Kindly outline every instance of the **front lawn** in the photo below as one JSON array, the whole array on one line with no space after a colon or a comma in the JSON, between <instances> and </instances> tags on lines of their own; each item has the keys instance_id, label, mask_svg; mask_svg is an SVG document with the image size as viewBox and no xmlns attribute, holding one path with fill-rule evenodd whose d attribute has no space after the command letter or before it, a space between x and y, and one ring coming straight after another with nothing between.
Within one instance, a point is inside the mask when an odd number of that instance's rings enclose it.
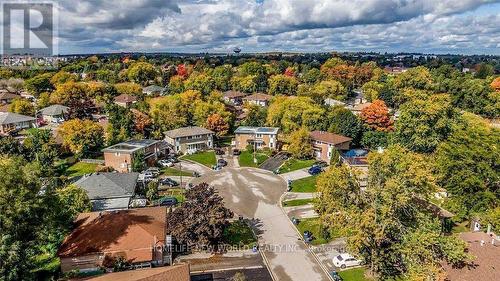
<instances>
[{"instance_id":1,"label":"front lawn","mask_svg":"<svg viewBox=\"0 0 500 281\"><path fill-rule=\"evenodd\" d=\"M366 269L363 267L359 267L361 268L355 268L337 272L343 280L346 281L371 281L375 279L367 278L365 277L365 273Z\"/></svg>"},{"instance_id":2,"label":"front lawn","mask_svg":"<svg viewBox=\"0 0 500 281\"><path fill-rule=\"evenodd\" d=\"M161 170L162 174L166 176L192 176L193 173L189 171L185 170L180 171L182 170L176 168L170 167L166 167Z\"/></svg>"},{"instance_id":3,"label":"front lawn","mask_svg":"<svg viewBox=\"0 0 500 281\"><path fill-rule=\"evenodd\" d=\"M316 183L318 175L315 176L312 176L292 181L291 188L292 186L291 192L302 192L309 193L316 192L317 190Z\"/></svg>"},{"instance_id":4,"label":"front lawn","mask_svg":"<svg viewBox=\"0 0 500 281\"><path fill-rule=\"evenodd\" d=\"M300 221L298 225L296 225L297 228L301 234L301 235L307 230L313 233L314 238L312 242L312 245L318 245L325 244L332 240L334 238L340 237L339 236L339 235L333 231L324 231L325 233L328 237L324 237L322 234L322 229L320 223L320 218L310 218L306 219L302 219L298 220Z\"/></svg>"},{"instance_id":5,"label":"front lawn","mask_svg":"<svg viewBox=\"0 0 500 281\"><path fill-rule=\"evenodd\" d=\"M216 159L215 152L213 151L206 151L202 152L198 152L193 154L182 156L181 159L183 159L193 161L201 164L211 168L215 165L216 165Z\"/></svg>"},{"instance_id":6,"label":"front lawn","mask_svg":"<svg viewBox=\"0 0 500 281\"><path fill-rule=\"evenodd\" d=\"M235 246L237 245L242 246L247 245L251 245L257 242L250 227L243 221L238 220L230 223L230 224L224 231L223 238L225 243Z\"/></svg>"},{"instance_id":7,"label":"front lawn","mask_svg":"<svg viewBox=\"0 0 500 281\"><path fill-rule=\"evenodd\" d=\"M253 158L253 153L249 151L245 150L246 151L241 151L241 153L239 156L239 165L242 167L257 167L260 165L269 158L269 153L271 152L265 151L257 151L256 154L257 163L254 163Z\"/></svg>"},{"instance_id":8,"label":"front lawn","mask_svg":"<svg viewBox=\"0 0 500 281\"><path fill-rule=\"evenodd\" d=\"M69 177L73 177L82 176L86 174L88 174L96 172L96 169L98 165L99 164L80 162L78 162L70 167L65 171L65 175Z\"/></svg>"},{"instance_id":9,"label":"front lawn","mask_svg":"<svg viewBox=\"0 0 500 281\"><path fill-rule=\"evenodd\" d=\"M305 160L291 158L284 162L284 163L279 169L279 174L285 173L310 167L317 161L313 159Z\"/></svg>"},{"instance_id":10,"label":"front lawn","mask_svg":"<svg viewBox=\"0 0 500 281\"><path fill-rule=\"evenodd\" d=\"M292 200L284 201L283 204L284 207L289 207L300 206L312 203L314 202L314 199L294 199L296 200Z\"/></svg>"}]
</instances>

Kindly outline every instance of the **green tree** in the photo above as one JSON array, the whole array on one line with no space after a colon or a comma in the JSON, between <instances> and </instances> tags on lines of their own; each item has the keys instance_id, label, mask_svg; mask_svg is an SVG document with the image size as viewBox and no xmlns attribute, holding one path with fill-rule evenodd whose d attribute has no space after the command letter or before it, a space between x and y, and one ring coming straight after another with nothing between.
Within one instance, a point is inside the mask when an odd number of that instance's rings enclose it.
<instances>
[{"instance_id":1,"label":"green tree","mask_svg":"<svg viewBox=\"0 0 500 281\"><path fill-rule=\"evenodd\" d=\"M400 109L400 116L395 125L394 141L413 151L417 152L428 153L433 152L439 143L446 139L451 130L451 127L455 120L456 114L451 104L450 96L441 94L431 96L426 99L414 99L402 105Z\"/></svg>"},{"instance_id":2,"label":"green tree","mask_svg":"<svg viewBox=\"0 0 500 281\"><path fill-rule=\"evenodd\" d=\"M53 74L51 73L45 73L33 77L25 81L25 89L36 97L43 92L49 91L53 90L53 86L50 80Z\"/></svg>"},{"instance_id":3,"label":"green tree","mask_svg":"<svg viewBox=\"0 0 500 281\"><path fill-rule=\"evenodd\" d=\"M247 110L246 115L241 124L244 126L246 126L261 127L265 125L267 116L267 109L268 108L253 104L246 104L245 106L246 112Z\"/></svg>"},{"instance_id":4,"label":"green tree","mask_svg":"<svg viewBox=\"0 0 500 281\"><path fill-rule=\"evenodd\" d=\"M196 90L200 92L204 95L207 95L214 90L215 86L215 82L214 81L210 76L203 74L196 74L195 76L194 72L184 83L184 89L189 90Z\"/></svg>"},{"instance_id":5,"label":"green tree","mask_svg":"<svg viewBox=\"0 0 500 281\"><path fill-rule=\"evenodd\" d=\"M35 108L31 102L25 99L15 98L12 102L9 107L9 111L12 112L24 115L33 116L35 112Z\"/></svg>"},{"instance_id":6,"label":"green tree","mask_svg":"<svg viewBox=\"0 0 500 281\"><path fill-rule=\"evenodd\" d=\"M151 202L152 202L157 199L158 199L159 195L158 190L158 182L154 181L152 181L147 184L146 193L146 198Z\"/></svg>"},{"instance_id":7,"label":"green tree","mask_svg":"<svg viewBox=\"0 0 500 281\"><path fill-rule=\"evenodd\" d=\"M450 210L464 218L468 218L472 212L484 212L499 205L500 191L498 184L500 180L500 171L498 161L500 157L500 151L498 145L500 141L500 131L492 127L484 119L469 113L464 113L461 121L454 125L451 133L446 141L440 143L436 151L435 159L438 178L438 182L449 192L451 201Z\"/></svg>"},{"instance_id":8,"label":"green tree","mask_svg":"<svg viewBox=\"0 0 500 281\"><path fill-rule=\"evenodd\" d=\"M156 69L152 64L145 62L136 62L128 68L127 75L129 80L138 84L145 85L147 85L151 80L155 80L156 77L158 73Z\"/></svg>"},{"instance_id":9,"label":"green tree","mask_svg":"<svg viewBox=\"0 0 500 281\"><path fill-rule=\"evenodd\" d=\"M477 70L475 76L476 78L483 79L487 78L488 76L492 76L494 73L494 67L490 64L486 63L482 63L477 66Z\"/></svg>"},{"instance_id":10,"label":"green tree","mask_svg":"<svg viewBox=\"0 0 500 281\"><path fill-rule=\"evenodd\" d=\"M333 106L330 110L326 112L325 117L323 120L324 125L323 126L325 130L352 138L354 143L359 143L359 139L360 139L363 128L362 124L360 120L357 116L347 109L341 106Z\"/></svg>"},{"instance_id":11,"label":"green tree","mask_svg":"<svg viewBox=\"0 0 500 281\"><path fill-rule=\"evenodd\" d=\"M292 132L288 138L289 147L287 151L291 153L293 157L300 159L304 159L312 157L313 152L313 148L311 144L311 140L310 133L306 128L300 128L299 130Z\"/></svg>"},{"instance_id":12,"label":"green tree","mask_svg":"<svg viewBox=\"0 0 500 281\"><path fill-rule=\"evenodd\" d=\"M269 107L268 110L268 114L266 123L271 126L280 127L284 133L288 133L297 130L303 126L310 130L316 129L323 117L324 113L324 109L314 103L312 99L305 97L298 97L294 98L286 97L277 97Z\"/></svg>"},{"instance_id":13,"label":"green tree","mask_svg":"<svg viewBox=\"0 0 500 281\"><path fill-rule=\"evenodd\" d=\"M135 117L133 113L127 108L122 107L114 104L111 104L106 107L106 111L108 115L109 126L106 129L106 139L108 145L112 145L129 139L133 136L134 128L134 123Z\"/></svg>"},{"instance_id":14,"label":"green tree","mask_svg":"<svg viewBox=\"0 0 500 281\"><path fill-rule=\"evenodd\" d=\"M388 134L387 132L379 131L366 131L365 133L364 131L361 141L361 145L366 148L373 150L378 148L381 147L383 148L387 147L388 143Z\"/></svg>"},{"instance_id":15,"label":"green tree","mask_svg":"<svg viewBox=\"0 0 500 281\"><path fill-rule=\"evenodd\" d=\"M135 153L134 153L132 161L132 167L131 167L133 172L141 172L145 170L147 166L144 160L144 153L143 151L139 151Z\"/></svg>"},{"instance_id":16,"label":"green tree","mask_svg":"<svg viewBox=\"0 0 500 281\"><path fill-rule=\"evenodd\" d=\"M291 96L295 95L297 90L298 82L295 77L292 77L279 74L281 75L275 75L269 78L268 82L269 86L268 92L272 95L287 95Z\"/></svg>"},{"instance_id":17,"label":"green tree","mask_svg":"<svg viewBox=\"0 0 500 281\"><path fill-rule=\"evenodd\" d=\"M67 216L69 221L74 220L80 213L87 212L91 211L92 207L91 201L88 197L87 192L83 189L75 185L71 184L63 188L57 190L59 201L65 212L65 216Z\"/></svg>"},{"instance_id":18,"label":"green tree","mask_svg":"<svg viewBox=\"0 0 500 281\"><path fill-rule=\"evenodd\" d=\"M221 65L223 66L218 66L213 69L210 74L214 82L215 88L218 90L222 91L226 91L231 89L231 79L233 74L232 67L231 65Z\"/></svg>"},{"instance_id":19,"label":"green tree","mask_svg":"<svg viewBox=\"0 0 500 281\"><path fill-rule=\"evenodd\" d=\"M427 68L422 66L417 67L408 69L408 70L402 73L397 75L394 80L394 84L397 89L410 88L418 89L423 90L429 90L433 88L433 84L434 82L432 76L430 72Z\"/></svg>"},{"instance_id":20,"label":"green tree","mask_svg":"<svg viewBox=\"0 0 500 281\"><path fill-rule=\"evenodd\" d=\"M84 156L96 151L103 146L104 137L104 130L98 123L88 120L73 119L63 123L59 128L59 132L63 140L63 146L79 157Z\"/></svg>"},{"instance_id":21,"label":"green tree","mask_svg":"<svg viewBox=\"0 0 500 281\"><path fill-rule=\"evenodd\" d=\"M28 161L35 161L39 163L42 171L46 176L51 174L51 172L55 160L59 155L55 140L53 137L51 130L41 129L35 129L28 132L23 144L25 153L25 156Z\"/></svg>"}]
</instances>

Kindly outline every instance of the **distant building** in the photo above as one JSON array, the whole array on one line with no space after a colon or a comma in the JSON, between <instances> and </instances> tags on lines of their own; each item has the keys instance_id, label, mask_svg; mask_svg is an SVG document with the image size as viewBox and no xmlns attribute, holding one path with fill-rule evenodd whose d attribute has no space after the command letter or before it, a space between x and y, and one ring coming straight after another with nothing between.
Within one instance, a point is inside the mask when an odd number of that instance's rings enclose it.
<instances>
[{"instance_id":1,"label":"distant building","mask_svg":"<svg viewBox=\"0 0 500 281\"><path fill-rule=\"evenodd\" d=\"M166 248L167 228L166 223L167 211L165 207L152 207L108 212L81 213L74 222L76 227L65 239L59 249L57 254L60 259L62 272L66 272L74 270L84 271L93 271L102 268L112 268L115 258L122 257L133 266L142 267L161 266L171 262L171 255L167 246ZM123 280L120 278L112 280ZM129 271L129 275L134 274Z\"/></svg>"},{"instance_id":2,"label":"distant building","mask_svg":"<svg viewBox=\"0 0 500 281\"><path fill-rule=\"evenodd\" d=\"M3 105L11 103L14 99L21 98L21 96L16 94L13 94L5 90L0 90L0 105Z\"/></svg>"},{"instance_id":3,"label":"distant building","mask_svg":"<svg viewBox=\"0 0 500 281\"><path fill-rule=\"evenodd\" d=\"M138 160L136 158L139 154L142 159L138 159L149 166L153 166L161 155L166 153L167 148L163 142L158 140L145 139L143 140L132 140L111 146L102 150L104 154L105 165L112 168L117 171L123 173L132 172L133 162Z\"/></svg>"},{"instance_id":4,"label":"distant building","mask_svg":"<svg viewBox=\"0 0 500 281\"><path fill-rule=\"evenodd\" d=\"M36 120L34 117L26 116L20 114L8 112L0 112L0 135L8 135L19 131L23 129L33 128Z\"/></svg>"},{"instance_id":5,"label":"distant building","mask_svg":"<svg viewBox=\"0 0 500 281\"><path fill-rule=\"evenodd\" d=\"M258 149L266 148L275 149L277 148L278 136L279 128L273 127L251 127L239 126L235 131L235 136L234 145L236 149L242 150L246 149L247 145L251 145Z\"/></svg>"},{"instance_id":6,"label":"distant building","mask_svg":"<svg viewBox=\"0 0 500 281\"><path fill-rule=\"evenodd\" d=\"M137 102L137 98L134 96L126 94L122 94L114 98L114 103L120 106L125 107L129 107L133 104Z\"/></svg>"},{"instance_id":7,"label":"distant building","mask_svg":"<svg viewBox=\"0 0 500 281\"><path fill-rule=\"evenodd\" d=\"M144 87L143 90L143 94L147 95L148 96L155 96L162 95L166 92L166 88L155 85L149 85L151 86Z\"/></svg>"},{"instance_id":8,"label":"distant building","mask_svg":"<svg viewBox=\"0 0 500 281\"><path fill-rule=\"evenodd\" d=\"M349 150L352 139L344 136L323 131L314 131L310 133L310 135L314 152L314 157L319 160L325 161L329 164L334 150Z\"/></svg>"},{"instance_id":9,"label":"distant building","mask_svg":"<svg viewBox=\"0 0 500 281\"><path fill-rule=\"evenodd\" d=\"M40 114L42 115L43 122L44 121L48 123L60 123L64 122L66 118L70 108L66 106L60 105L51 105L51 106L44 108L40 110Z\"/></svg>"},{"instance_id":10,"label":"distant building","mask_svg":"<svg viewBox=\"0 0 500 281\"><path fill-rule=\"evenodd\" d=\"M213 140L214 132L210 130L201 127L193 126L191 127L185 127L172 130L165 132L165 140L173 149L174 153L186 153L190 154L201 150L213 149Z\"/></svg>"},{"instance_id":11,"label":"distant building","mask_svg":"<svg viewBox=\"0 0 500 281\"><path fill-rule=\"evenodd\" d=\"M139 173L116 173L112 172L110 173L94 173L90 175L86 175L82 177L77 181L74 184L86 191L92 204L92 211L119 210L128 209L132 198L135 194L136 185Z\"/></svg>"},{"instance_id":12,"label":"distant building","mask_svg":"<svg viewBox=\"0 0 500 281\"><path fill-rule=\"evenodd\" d=\"M231 103L235 105L241 105L243 102L243 98L249 95L249 94L237 91L234 91L230 90L232 91L227 91L223 94L223 98L226 102Z\"/></svg>"},{"instance_id":13,"label":"distant building","mask_svg":"<svg viewBox=\"0 0 500 281\"><path fill-rule=\"evenodd\" d=\"M261 106L268 106L270 101L272 98L272 96L270 95L265 94L261 93L256 93L249 96L243 98L242 100L247 102L251 104L255 104Z\"/></svg>"},{"instance_id":14,"label":"distant building","mask_svg":"<svg viewBox=\"0 0 500 281\"><path fill-rule=\"evenodd\" d=\"M385 68L384 66L384 71L389 74L400 74L406 72L408 69L405 67L392 67L386 66Z\"/></svg>"}]
</instances>

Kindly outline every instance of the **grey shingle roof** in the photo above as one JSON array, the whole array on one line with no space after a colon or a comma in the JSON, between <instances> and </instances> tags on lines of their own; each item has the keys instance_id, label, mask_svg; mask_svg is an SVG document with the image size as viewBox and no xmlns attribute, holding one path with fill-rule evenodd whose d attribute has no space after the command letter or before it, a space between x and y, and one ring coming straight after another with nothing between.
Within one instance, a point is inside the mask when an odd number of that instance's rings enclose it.
<instances>
[{"instance_id":1,"label":"grey shingle roof","mask_svg":"<svg viewBox=\"0 0 500 281\"><path fill-rule=\"evenodd\" d=\"M197 135L214 134L214 132L205 128L194 126L190 127L184 127L172 130L165 132L165 135L171 138L183 137Z\"/></svg>"},{"instance_id":2,"label":"grey shingle roof","mask_svg":"<svg viewBox=\"0 0 500 281\"><path fill-rule=\"evenodd\" d=\"M139 173L96 173L89 176L84 176L74 183L88 192L89 199L93 200L126 197L132 197L135 193L135 189Z\"/></svg>"},{"instance_id":3,"label":"grey shingle roof","mask_svg":"<svg viewBox=\"0 0 500 281\"><path fill-rule=\"evenodd\" d=\"M0 112L0 124L10 124L24 122L31 121L35 121L35 118L33 117L23 115L15 113L7 112Z\"/></svg>"},{"instance_id":4,"label":"grey shingle roof","mask_svg":"<svg viewBox=\"0 0 500 281\"><path fill-rule=\"evenodd\" d=\"M61 105L52 105L45 108L44 108L40 111L42 115L51 116L61 115L67 113L69 109L69 107Z\"/></svg>"},{"instance_id":5,"label":"grey shingle roof","mask_svg":"<svg viewBox=\"0 0 500 281\"><path fill-rule=\"evenodd\" d=\"M274 127L253 127L241 126L237 128L234 133L237 134L269 134L273 135L278 133L279 129L280 128Z\"/></svg>"},{"instance_id":6,"label":"grey shingle roof","mask_svg":"<svg viewBox=\"0 0 500 281\"><path fill-rule=\"evenodd\" d=\"M160 92L160 93L166 90L165 89L165 88L155 85L152 85L148 86L144 88L143 87L143 92L146 93Z\"/></svg>"}]
</instances>

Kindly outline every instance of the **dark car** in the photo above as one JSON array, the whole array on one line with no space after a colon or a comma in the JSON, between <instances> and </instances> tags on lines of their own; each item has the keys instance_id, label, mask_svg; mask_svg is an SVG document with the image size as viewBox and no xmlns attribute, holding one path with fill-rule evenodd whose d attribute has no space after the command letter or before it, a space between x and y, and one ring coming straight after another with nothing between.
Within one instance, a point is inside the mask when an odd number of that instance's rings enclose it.
<instances>
[{"instance_id":1,"label":"dark car","mask_svg":"<svg viewBox=\"0 0 500 281\"><path fill-rule=\"evenodd\" d=\"M339 274L335 271L332 271L330 274L334 281L343 281L343 280Z\"/></svg>"},{"instance_id":2,"label":"dark car","mask_svg":"<svg viewBox=\"0 0 500 281\"><path fill-rule=\"evenodd\" d=\"M321 173L322 172L322 168L319 166L312 166L308 171L309 174L313 175L317 175Z\"/></svg>"},{"instance_id":3,"label":"dark car","mask_svg":"<svg viewBox=\"0 0 500 281\"><path fill-rule=\"evenodd\" d=\"M327 167L328 165L328 163L324 161L318 161L314 163L314 166L318 166L322 168Z\"/></svg>"},{"instance_id":4,"label":"dark car","mask_svg":"<svg viewBox=\"0 0 500 281\"><path fill-rule=\"evenodd\" d=\"M306 231L304 231L303 235L304 241L308 243L311 242L312 242L313 238L313 236L312 232L308 231L307 229Z\"/></svg>"},{"instance_id":5,"label":"dark car","mask_svg":"<svg viewBox=\"0 0 500 281\"><path fill-rule=\"evenodd\" d=\"M218 155L224 155L225 153L223 149L219 148L217 149L215 149L215 154Z\"/></svg>"},{"instance_id":6,"label":"dark car","mask_svg":"<svg viewBox=\"0 0 500 281\"><path fill-rule=\"evenodd\" d=\"M242 152L238 149L233 149L232 153L234 156L242 154L240 153Z\"/></svg>"},{"instance_id":7,"label":"dark car","mask_svg":"<svg viewBox=\"0 0 500 281\"><path fill-rule=\"evenodd\" d=\"M174 163L178 163L180 161L174 156L167 156L166 159L167 160Z\"/></svg>"},{"instance_id":8,"label":"dark car","mask_svg":"<svg viewBox=\"0 0 500 281\"><path fill-rule=\"evenodd\" d=\"M174 197L165 197L159 200L159 205L162 206L175 206L178 202L178 200Z\"/></svg>"},{"instance_id":9,"label":"dark car","mask_svg":"<svg viewBox=\"0 0 500 281\"><path fill-rule=\"evenodd\" d=\"M179 183L174 180L173 180L169 178L165 178L160 180L160 184L163 185L171 187L174 187L179 185Z\"/></svg>"},{"instance_id":10,"label":"dark car","mask_svg":"<svg viewBox=\"0 0 500 281\"><path fill-rule=\"evenodd\" d=\"M227 166L227 161L226 161L223 159L218 159L217 164L218 166L222 167Z\"/></svg>"}]
</instances>

